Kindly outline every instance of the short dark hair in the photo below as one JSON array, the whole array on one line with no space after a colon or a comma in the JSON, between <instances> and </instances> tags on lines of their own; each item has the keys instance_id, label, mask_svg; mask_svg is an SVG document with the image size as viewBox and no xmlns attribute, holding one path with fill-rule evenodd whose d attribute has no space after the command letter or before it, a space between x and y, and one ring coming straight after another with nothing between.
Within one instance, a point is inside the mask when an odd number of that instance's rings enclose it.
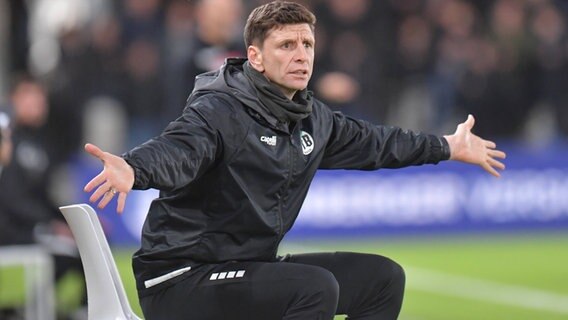
<instances>
[{"instance_id":1,"label":"short dark hair","mask_svg":"<svg viewBox=\"0 0 568 320\"><path fill-rule=\"evenodd\" d=\"M9 84L9 92L10 94L14 94L22 85L29 84L37 85L43 88L43 84L31 74L27 72L18 72L13 74L12 75L11 80Z\"/></svg>"},{"instance_id":2,"label":"short dark hair","mask_svg":"<svg viewBox=\"0 0 568 320\"><path fill-rule=\"evenodd\" d=\"M315 15L302 5L297 3L285 1L275 1L259 6L252 11L247 20L244 31L244 39L246 48L256 42L262 45L269 31L275 28L291 24L298 24L307 23L314 32L315 29L316 19Z\"/></svg>"}]
</instances>

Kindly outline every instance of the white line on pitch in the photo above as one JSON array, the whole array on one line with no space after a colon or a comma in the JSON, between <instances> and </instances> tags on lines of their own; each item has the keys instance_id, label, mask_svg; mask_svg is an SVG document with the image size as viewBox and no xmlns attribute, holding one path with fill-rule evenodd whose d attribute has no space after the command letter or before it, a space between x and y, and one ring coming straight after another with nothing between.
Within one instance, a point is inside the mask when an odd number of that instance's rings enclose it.
<instances>
[{"instance_id":1,"label":"white line on pitch","mask_svg":"<svg viewBox=\"0 0 568 320\"><path fill-rule=\"evenodd\" d=\"M434 293L449 296L456 296L464 298L473 299L487 302L524 308L542 310L564 314L568 314L568 295L563 295L551 292L515 285L504 284L491 281L455 275L413 267L405 267L407 278L406 285L410 289Z\"/></svg>"},{"instance_id":2,"label":"white line on pitch","mask_svg":"<svg viewBox=\"0 0 568 320\"><path fill-rule=\"evenodd\" d=\"M541 310L563 314L568 314L568 295L564 295L542 290L531 288L525 286L505 284L491 281L463 276L453 275L437 271L403 265L407 277L406 284L407 288L421 291L434 293L447 296L456 296L464 298L478 300L496 304L507 305L529 309ZM292 252L313 252L320 251L322 248L293 244L287 244L286 249Z\"/></svg>"}]
</instances>

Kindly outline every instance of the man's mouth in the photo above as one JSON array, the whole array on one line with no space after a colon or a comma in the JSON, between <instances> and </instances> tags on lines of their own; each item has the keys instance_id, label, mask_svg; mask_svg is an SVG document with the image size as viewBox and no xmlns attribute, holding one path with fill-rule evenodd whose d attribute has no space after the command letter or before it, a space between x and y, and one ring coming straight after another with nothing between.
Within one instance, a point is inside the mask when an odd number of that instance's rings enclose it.
<instances>
[{"instance_id":1,"label":"man's mouth","mask_svg":"<svg viewBox=\"0 0 568 320\"><path fill-rule=\"evenodd\" d=\"M290 73L292 74L300 76L304 76L308 74L308 71L306 70L297 70Z\"/></svg>"}]
</instances>

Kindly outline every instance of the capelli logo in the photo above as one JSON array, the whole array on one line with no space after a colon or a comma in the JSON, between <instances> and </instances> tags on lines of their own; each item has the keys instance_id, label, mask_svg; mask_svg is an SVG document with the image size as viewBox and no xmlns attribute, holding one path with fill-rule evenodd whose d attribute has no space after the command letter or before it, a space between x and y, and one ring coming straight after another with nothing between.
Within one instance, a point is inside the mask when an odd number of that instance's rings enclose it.
<instances>
[{"instance_id":1,"label":"capelli logo","mask_svg":"<svg viewBox=\"0 0 568 320\"><path fill-rule=\"evenodd\" d=\"M269 136L261 136L260 139L260 141L265 143L270 146L276 146L277 141L277 137L275 136L267 137Z\"/></svg>"}]
</instances>

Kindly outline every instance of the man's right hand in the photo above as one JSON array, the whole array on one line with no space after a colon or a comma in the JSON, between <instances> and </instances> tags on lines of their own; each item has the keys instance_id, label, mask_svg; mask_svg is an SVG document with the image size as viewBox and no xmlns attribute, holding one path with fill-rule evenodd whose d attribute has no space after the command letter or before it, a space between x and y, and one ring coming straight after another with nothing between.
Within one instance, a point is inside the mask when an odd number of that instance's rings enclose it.
<instances>
[{"instance_id":1,"label":"man's right hand","mask_svg":"<svg viewBox=\"0 0 568 320\"><path fill-rule=\"evenodd\" d=\"M85 149L88 153L102 161L103 165L103 170L95 177L84 186L84 192L90 192L96 188L89 200L93 203L99 201L98 207L102 209L110 202L116 193L118 193L117 213L122 213L124 209L127 195L132 189L135 179L134 169L121 157L103 151L95 145L89 143L85 145Z\"/></svg>"}]
</instances>

